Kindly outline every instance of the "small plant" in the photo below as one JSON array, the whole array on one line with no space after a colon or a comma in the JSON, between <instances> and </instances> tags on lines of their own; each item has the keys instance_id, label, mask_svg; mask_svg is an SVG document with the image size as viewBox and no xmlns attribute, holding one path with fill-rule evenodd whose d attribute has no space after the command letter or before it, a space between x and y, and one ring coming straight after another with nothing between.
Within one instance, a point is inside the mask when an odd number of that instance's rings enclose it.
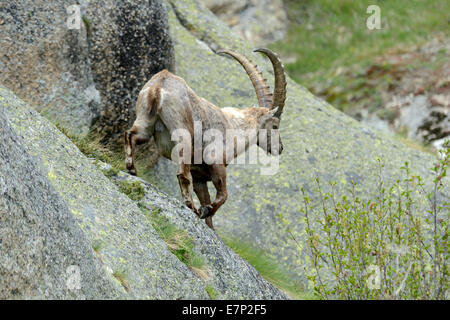
<instances>
[{"instance_id":1,"label":"small plant","mask_svg":"<svg viewBox=\"0 0 450 320\"><path fill-rule=\"evenodd\" d=\"M208 275L207 269L203 257L195 253L193 240L189 237L185 230L179 229L168 221L164 216L159 214L161 210L160 208L150 209L143 203L139 203L138 205L143 212L148 216L154 228L160 237L166 244L167 248L183 263L186 265L196 274L202 279L206 279Z\"/></svg>"},{"instance_id":2,"label":"small plant","mask_svg":"<svg viewBox=\"0 0 450 320\"><path fill-rule=\"evenodd\" d=\"M107 178L111 178L115 176L117 176L120 171L119 169L112 167L111 168L102 170L104 174Z\"/></svg>"},{"instance_id":3,"label":"small plant","mask_svg":"<svg viewBox=\"0 0 450 320\"><path fill-rule=\"evenodd\" d=\"M370 199L359 198L356 191L356 184L353 183L347 195L336 198L336 183L329 183L331 191L325 193L317 177L316 182L319 201L315 206L302 188L304 203L302 211L305 218L307 242L312 271L308 276L317 295L324 299L332 298L355 299L447 299L448 285L448 219L450 204L443 196L439 196L444 187L443 181L450 159L449 146L448 141L439 162L431 169L434 175L431 191L427 191L421 177L412 175L407 162L401 169L405 176L390 186L386 186L382 176L384 166L379 159L378 184L378 195ZM424 203L428 205L428 210L423 210Z\"/></svg>"},{"instance_id":4,"label":"small plant","mask_svg":"<svg viewBox=\"0 0 450 320\"><path fill-rule=\"evenodd\" d=\"M113 275L120 283L125 289L128 293L130 290L130 286L126 278L126 272L123 270L116 270L113 274Z\"/></svg>"},{"instance_id":5,"label":"small plant","mask_svg":"<svg viewBox=\"0 0 450 320\"><path fill-rule=\"evenodd\" d=\"M86 29L86 33L89 38L92 34L92 29L91 25L92 25L91 21L87 16L83 15L82 19Z\"/></svg>"},{"instance_id":6,"label":"small plant","mask_svg":"<svg viewBox=\"0 0 450 320\"><path fill-rule=\"evenodd\" d=\"M118 186L121 192L125 194L131 199L135 201L138 201L142 199L145 195L145 190L141 183L137 181L132 181L132 182L125 180L114 180L114 181Z\"/></svg>"},{"instance_id":7,"label":"small plant","mask_svg":"<svg viewBox=\"0 0 450 320\"><path fill-rule=\"evenodd\" d=\"M94 252L99 259L99 260L103 262L103 258L100 252L101 250L105 245L101 240L97 239L95 240L94 240L92 244L92 249L93 247Z\"/></svg>"},{"instance_id":8,"label":"small plant","mask_svg":"<svg viewBox=\"0 0 450 320\"><path fill-rule=\"evenodd\" d=\"M209 285L207 285L205 289L209 296L211 300L215 300L217 296L217 293L213 286Z\"/></svg>"},{"instance_id":9,"label":"small plant","mask_svg":"<svg viewBox=\"0 0 450 320\"><path fill-rule=\"evenodd\" d=\"M98 253L104 246L104 244L101 240L97 239L93 241L92 246L93 250Z\"/></svg>"},{"instance_id":10,"label":"small plant","mask_svg":"<svg viewBox=\"0 0 450 320\"><path fill-rule=\"evenodd\" d=\"M82 136L71 134L64 128L60 124L55 124L59 131L72 141L77 147L86 157L91 158L97 159L103 162L110 164L114 169L120 170L124 168L124 156L121 154L114 153L108 149L100 143L100 138L93 135L94 134L89 134L85 136Z\"/></svg>"}]
</instances>

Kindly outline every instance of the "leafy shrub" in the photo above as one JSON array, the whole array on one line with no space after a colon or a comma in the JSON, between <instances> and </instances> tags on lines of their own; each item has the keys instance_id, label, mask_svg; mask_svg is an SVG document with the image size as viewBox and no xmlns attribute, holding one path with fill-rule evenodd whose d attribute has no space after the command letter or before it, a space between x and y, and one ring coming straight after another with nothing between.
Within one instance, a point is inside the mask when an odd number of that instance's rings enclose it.
<instances>
[{"instance_id":1,"label":"leafy shrub","mask_svg":"<svg viewBox=\"0 0 450 320\"><path fill-rule=\"evenodd\" d=\"M317 295L324 299L334 298L349 299L446 299L448 290L448 218L450 206L447 195L442 195L447 168L450 161L449 145L448 141L439 161L432 169L433 175L432 190L428 191L421 177L412 175L407 162L401 169L405 176L390 186L386 186L382 176L384 166L379 159L378 183L378 196L371 199L363 199L357 195L354 182L348 194L338 198L336 194L336 183L330 182L330 192L324 192L317 177L316 182L319 199L318 208L302 189L304 204L303 211L306 227L307 250L311 265L311 272L308 277Z\"/></svg>"}]
</instances>

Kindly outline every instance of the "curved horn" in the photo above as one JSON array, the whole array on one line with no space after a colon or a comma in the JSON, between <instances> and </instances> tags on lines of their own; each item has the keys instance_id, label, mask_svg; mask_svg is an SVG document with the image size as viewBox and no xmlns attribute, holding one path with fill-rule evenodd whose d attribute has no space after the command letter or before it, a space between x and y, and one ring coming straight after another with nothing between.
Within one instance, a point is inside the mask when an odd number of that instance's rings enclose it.
<instances>
[{"instance_id":1,"label":"curved horn","mask_svg":"<svg viewBox=\"0 0 450 320\"><path fill-rule=\"evenodd\" d=\"M275 81L272 107L278 107L278 110L275 115L278 119L281 115L284 107L286 96L286 87L287 83L283 65L277 54L268 49L264 48L259 48L253 51L255 52L259 52L264 54L270 59L273 66L274 71Z\"/></svg>"},{"instance_id":2,"label":"curved horn","mask_svg":"<svg viewBox=\"0 0 450 320\"><path fill-rule=\"evenodd\" d=\"M256 93L258 101L259 106L269 108L272 106L272 95L266 83L266 79L262 78L262 73L258 71L257 66L255 65L249 60L244 56L235 52L228 50L218 51L218 54L227 54L231 56L237 60L243 67L247 73L252 83Z\"/></svg>"}]
</instances>

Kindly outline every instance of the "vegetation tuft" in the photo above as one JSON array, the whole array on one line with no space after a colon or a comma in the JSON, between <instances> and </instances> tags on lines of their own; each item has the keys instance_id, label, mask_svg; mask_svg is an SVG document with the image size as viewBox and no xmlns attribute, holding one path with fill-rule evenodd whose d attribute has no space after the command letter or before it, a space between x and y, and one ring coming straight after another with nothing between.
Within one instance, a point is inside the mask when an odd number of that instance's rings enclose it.
<instances>
[{"instance_id":1,"label":"vegetation tuft","mask_svg":"<svg viewBox=\"0 0 450 320\"><path fill-rule=\"evenodd\" d=\"M217 297L217 293L215 289L211 285L207 285L205 289L209 296L211 300L215 300Z\"/></svg>"},{"instance_id":2,"label":"vegetation tuft","mask_svg":"<svg viewBox=\"0 0 450 320\"><path fill-rule=\"evenodd\" d=\"M145 190L141 183L139 181L135 181L119 180L114 180L114 181L118 186L120 191L128 196L131 200L138 201L142 199L145 195Z\"/></svg>"},{"instance_id":3,"label":"vegetation tuft","mask_svg":"<svg viewBox=\"0 0 450 320\"><path fill-rule=\"evenodd\" d=\"M139 202L139 206L143 213L147 215L156 231L162 240L166 243L167 247L180 261L186 265L196 274L202 279L208 278L207 267L203 258L203 257L194 252L194 243L185 230L179 229L168 221L163 215L159 214L162 209L158 208L151 210L144 204Z\"/></svg>"},{"instance_id":4,"label":"vegetation tuft","mask_svg":"<svg viewBox=\"0 0 450 320\"><path fill-rule=\"evenodd\" d=\"M89 158L93 158L109 164L116 170L124 170L124 156L113 152L108 149L100 143L100 138L96 137L91 134L85 135L87 136L82 136L71 134L64 128L58 124L54 124L58 129L62 133L71 140L84 155Z\"/></svg>"},{"instance_id":5,"label":"vegetation tuft","mask_svg":"<svg viewBox=\"0 0 450 320\"><path fill-rule=\"evenodd\" d=\"M120 283L125 289L128 293L130 290L130 286L126 278L126 272L123 270L117 270L115 271L114 271L113 275Z\"/></svg>"}]
</instances>

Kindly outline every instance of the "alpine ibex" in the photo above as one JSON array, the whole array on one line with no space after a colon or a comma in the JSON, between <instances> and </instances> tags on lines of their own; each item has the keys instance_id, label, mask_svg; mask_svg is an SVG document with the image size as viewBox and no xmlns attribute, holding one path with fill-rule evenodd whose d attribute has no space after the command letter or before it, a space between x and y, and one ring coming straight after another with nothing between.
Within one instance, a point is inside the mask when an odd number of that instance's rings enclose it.
<instances>
[{"instance_id":1,"label":"alpine ibex","mask_svg":"<svg viewBox=\"0 0 450 320\"><path fill-rule=\"evenodd\" d=\"M131 129L125 132L126 167L130 174L137 175L134 157L135 145L148 142L153 135L160 154L169 159L173 158L172 153L176 143L172 139L175 131L181 129L188 133L189 137L185 142L188 152L183 156L184 151L179 154L177 176L183 198L187 206L192 209L213 230L212 217L227 198L226 177L226 165L239 154L247 150L250 145L255 143L268 153L276 155L281 154L283 147L278 132L278 128L286 97L286 79L283 66L277 55L268 49L261 48L254 50L266 55L270 60L274 68L275 83L274 94L270 93L269 87L256 66L243 55L227 50L218 53L229 55L238 61L246 71L255 89L259 107L253 107L242 109L229 107L221 108L196 95L183 79L165 70L154 75L140 91L136 106L136 119ZM205 147L202 143L199 148L195 143L195 135L204 133L207 129L215 129L221 131L225 137L227 130L236 129L245 130L252 129L258 132L255 139L246 141L243 149L228 148L218 156L220 161L201 161L195 164L194 155L198 151L202 152ZM189 187L191 182L190 175L192 176L193 188L201 204L199 211L195 208ZM207 186L207 181L212 181L217 191L215 200L211 202ZM201 125L201 132L195 132L195 122ZM232 143L235 148L236 139Z\"/></svg>"}]
</instances>

